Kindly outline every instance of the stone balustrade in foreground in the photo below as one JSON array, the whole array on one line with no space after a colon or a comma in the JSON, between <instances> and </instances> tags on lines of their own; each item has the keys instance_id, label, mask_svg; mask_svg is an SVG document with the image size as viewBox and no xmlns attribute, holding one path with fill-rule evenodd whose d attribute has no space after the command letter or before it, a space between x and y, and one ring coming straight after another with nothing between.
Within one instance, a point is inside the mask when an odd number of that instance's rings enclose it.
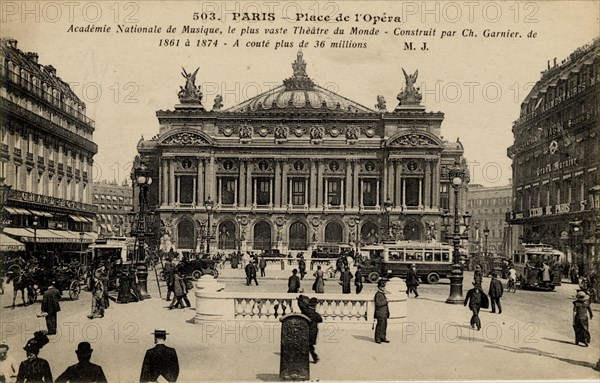
<instances>
[{"instance_id":1,"label":"stone balustrade in foreground","mask_svg":"<svg viewBox=\"0 0 600 383\"><path fill-rule=\"evenodd\" d=\"M301 313L296 300L302 294L320 299L316 310L323 318L324 323L334 323L340 325L372 325L374 316L374 294L343 294L287 293L259 292L245 292L225 291L225 285L211 276L205 275L197 282L195 291L196 301L196 314L193 321L198 324L208 322L222 321L259 322L278 322L281 317L292 312ZM398 278L392 278L386 285L387 296L390 312L389 324L401 323L407 315L407 304L406 287L404 281Z\"/></svg>"}]
</instances>

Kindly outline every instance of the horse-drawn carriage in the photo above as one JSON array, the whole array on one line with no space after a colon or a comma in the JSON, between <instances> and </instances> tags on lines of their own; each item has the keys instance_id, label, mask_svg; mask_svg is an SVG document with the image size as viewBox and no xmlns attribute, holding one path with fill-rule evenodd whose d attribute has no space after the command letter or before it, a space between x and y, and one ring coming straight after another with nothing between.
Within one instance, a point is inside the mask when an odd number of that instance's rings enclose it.
<instances>
[{"instance_id":1,"label":"horse-drawn carriage","mask_svg":"<svg viewBox=\"0 0 600 383\"><path fill-rule=\"evenodd\" d=\"M68 255L64 254L36 252L29 254L28 260L19 257L8 262L7 266L7 283L13 282L13 306L14 308L17 292L21 291L24 305L31 304L37 301L38 296L43 294L49 287L53 283L60 293L67 292L71 300L78 300L80 293L85 271L79 259L75 257L68 259ZM27 291L27 302L25 299L25 291Z\"/></svg>"}]
</instances>

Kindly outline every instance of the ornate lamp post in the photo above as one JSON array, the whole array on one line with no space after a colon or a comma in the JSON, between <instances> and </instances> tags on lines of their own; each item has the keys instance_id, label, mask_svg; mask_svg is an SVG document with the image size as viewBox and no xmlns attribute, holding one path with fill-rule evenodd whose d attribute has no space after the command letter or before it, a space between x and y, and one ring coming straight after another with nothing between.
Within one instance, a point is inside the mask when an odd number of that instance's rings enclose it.
<instances>
[{"instance_id":1,"label":"ornate lamp post","mask_svg":"<svg viewBox=\"0 0 600 383\"><path fill-rule=\"evenodd\" d=\"M386 222L385 235L383 236L384 240L384 242L388 242L392 241L392 238L390 234L390 216L393 205L393 204L389 198L384 202L384 208L386 215Z\"/></svg>"},{"instance_id":2,"label":"ornate lamp post","mask_svg":"<svg viewBox=\"0 0 600 383\"><path fill-rule=\"evenodd\" d=\"M136 240L136 253L134 253L134 261L137 265L136 275L138 279L138 284L141 293L144 298L151 298L147 291L147 281L148 273L145 264L145 260L146 256L145 251L145 245L147 226L148 222L146 216L148 204L147 195L148 197L149 186L152 182L152 179L149 175L149 170L142 162L138 167L134 169L135 181L139 188L139 211L137 217L137 227L135 232Z\"/></svg>"},{"instance_id":3,"label":"ornate lamp post","mask_svg":"<svg viewBox=\"0 0 600 383\"><path fill-rule=\"evenodd\" d=\"M208 198L204 203L205 208L207 212L208 218L206 229L206 239L207 243L206 248L206 252L209 256L210 254L210 247L212 238L211 227L211 217L214 207L214 201L211 200L210 196L208 196Z\"/></svg>"},{"instance_id":4,"label":"ornate lamp post","mask_svg":"<svg viewBox=\"0 0 600 383\"><path fill-rule=\"evenodd\" d=\"M490 232L490 231L487 226L486 226L483 231L484 237L484 264L487 266L489 264L488 243L488 239ZM486 266L485 272L486 274L487 272L487 268Z\"/></svg>"},{"instance_id":5,"label":"ornate lamp post","mask_svg":"<svg viewBox=\"0 0 600 383\"><path fill-rule=\"evenodd\" d=\"M34 216L33 219L32 224L34 232L34 243L33 250L36 251L37 249L37 229L39 225L39 220L38 216Z\"/></svg>"},{"instance_id":6,"label":"ornate lamp post","mask_svg":"<svg viewBox=\"0 0 600 383\"><path fill-rule=\"evenodd\" d=\"M463 216L464 224L466 228L463 234L460 233L459 206L458 207L459 195L459 190L465 180L466 174L464 170L460 167L460 163L458 158L456 158L454 168L449 170L449 179L454 191L454 211L453 230L452 234L447 234L446 239L451 239L453 246L453 269L450 277L451 285L450 294L445 303L454 304L462 304L464 300L462 292L463 280L463 271L460 262L460 245L462 239L468 239L468 228L471 215L467 211ZM444 226L450 227L450 215L447 210L444 215Z\"/></svg>"}]
</instances>

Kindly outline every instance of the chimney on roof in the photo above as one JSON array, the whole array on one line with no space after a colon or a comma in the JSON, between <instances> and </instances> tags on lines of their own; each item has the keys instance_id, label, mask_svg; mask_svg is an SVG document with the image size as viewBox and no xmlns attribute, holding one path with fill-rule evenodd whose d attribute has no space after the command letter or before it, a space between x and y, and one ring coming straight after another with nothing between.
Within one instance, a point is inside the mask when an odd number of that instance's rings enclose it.
<instances>
[{"instance_id":1,"label":"chimney on roof","mask_svg":"<svg viewBox=\"0 0 600 383\"><path fill-rule=\"evenodd\" d=\"M554 61L554 67L558 66L557 65L557 59L555 56Z\"/></svg>"},{"instance_id":2,"label":"chimney on roof","mask_svg":"<svg viewBox=\"0 0 600 383\"><path fill-rule=\"evenodd\" d=\"M28 58L29 59L33 62L35 63L39 63L38 62L39 55L35 52L27 52L26 54Z\"/></svg>"},{"instance_id":3,"label":"chimney on roof","mask_svg":"<svg viewBox=\"0 0 600 383\"><path fill-rule=\"evenodd\" d=\"M44 68L48 73L54 76L56 76L56 69L51 65L46 65Z\"/></svg>"},{"instance_id":4,"label":"chimney on roof","mask_svg":"<svg viewBox=\"0 0 600 383\"><path fill-rule=\"evenodd\" d=\"M550 60L548 60L547 63L547 68L549 71L550 67Z\"/></svg>"}]
</instances>

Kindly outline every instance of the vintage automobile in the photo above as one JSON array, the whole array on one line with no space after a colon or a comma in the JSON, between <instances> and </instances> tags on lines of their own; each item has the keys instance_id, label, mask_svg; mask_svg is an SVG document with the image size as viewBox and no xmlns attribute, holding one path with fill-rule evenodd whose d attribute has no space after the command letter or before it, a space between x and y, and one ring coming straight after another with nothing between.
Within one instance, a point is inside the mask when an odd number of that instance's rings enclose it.
<instances>
[{"instance_id":1,"label":"vintage automobile","mask_svg":"<svg viewBox=\"0 0 600 383\"><path fill-rule=\"evenodd\" d=\"M561 278L560 263L564 258L564 254L549 245L539 244L523 244L523 251L513 254L513 263L516 270L519 284L522 289L528 289L544 291L549 291L554 290L555 286L561 286ZM550 267L550 281L545 283L542 281L542 264L545 263Z\"/></svg>"},{"instance_id":2,"label":"vintage automobile","mask_svg":"<svg viewBox=\"0 0 600 383\"><path fill-rule=\"evenodd\" d=\"M203 275L207 274L211 275L216 278L219 273L215 266L215 261L206 255L202 256L202 255L191 254L185 257L182 261L177 264L176 269L181 273L184 278L189 277L197 281Z\"/></svg>"}]
</instances>

